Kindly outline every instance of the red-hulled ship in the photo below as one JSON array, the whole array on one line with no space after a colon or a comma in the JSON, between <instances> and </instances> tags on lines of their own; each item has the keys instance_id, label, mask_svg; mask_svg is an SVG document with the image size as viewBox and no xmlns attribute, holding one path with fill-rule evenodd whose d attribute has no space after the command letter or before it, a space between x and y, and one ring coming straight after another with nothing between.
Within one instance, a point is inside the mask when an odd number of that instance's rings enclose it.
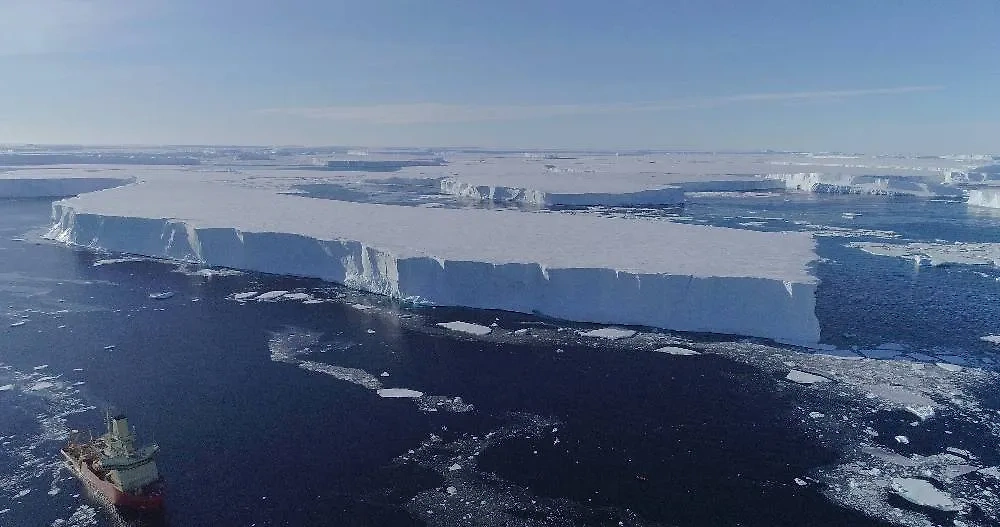
<instances>
[{"instance_id":1,"label":"red-hulled ship","mask_svg":"<svg viewBox=\"0 0 1000 527\"><path fill-rule=\"evenodd\" d=\"M60 451L66 461L66 465L74 474L116 506L138 510L162 510L164 499L164 486L155 463L155 456L159 450L158 445L152 444L136 449L135 436L129 429L127 419L123 414L112 417L109 413L106 417L107 432L99 438L80 441L77 433L72 434L69 441Z\"/></svg>"}]
</instances>

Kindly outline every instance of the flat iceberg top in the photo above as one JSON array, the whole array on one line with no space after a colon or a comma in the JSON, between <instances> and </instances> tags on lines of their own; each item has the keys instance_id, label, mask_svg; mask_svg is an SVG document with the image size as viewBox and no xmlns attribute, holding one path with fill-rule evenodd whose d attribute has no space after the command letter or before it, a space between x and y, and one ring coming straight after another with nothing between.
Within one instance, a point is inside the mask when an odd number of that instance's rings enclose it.
<instances>
[{"instance_id":1,"label":"flat iceberg top","mask_svg":"<svg viewBox=\"0 0 1000 527\"><path fill-rule=\"evenodd\" d=\"M273 191L216 183L152 181L83 195L58 202L82 214L141 218L182 220L197 228L234 228L246 232L292 233L323 240L360 240L370 246L393 252L398 258L427 256L450 261L474 261L494 263L536 263L549 268L603 268L642 274L669 274L702 277L754 277L801 283L817 283L806 267L816 258L813 239L809 234L794 232L771 233L675 223L645 219L610 218L568 213L530 213L498 210L425 208L346 202L279 194Z\"/></svg>"}]
</instances>

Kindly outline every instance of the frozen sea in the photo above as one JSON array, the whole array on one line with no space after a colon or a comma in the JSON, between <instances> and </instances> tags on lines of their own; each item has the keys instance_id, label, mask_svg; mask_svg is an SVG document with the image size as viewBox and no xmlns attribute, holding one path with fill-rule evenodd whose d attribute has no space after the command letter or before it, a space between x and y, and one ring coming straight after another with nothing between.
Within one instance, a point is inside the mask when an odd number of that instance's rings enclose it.
<instances>
[{"instance_id":1,"label":"frozen sea","mask_svg":"<svg viewBox=\"0 0 1000 527\"><path fill-rule=\"evenodd\" d=\"M48 200L0 201L0 526L175 525L830 525L995 525L1000 517L1000 396L995 388L1000 346L981 337L1000 334L1000 269L993 265L927 265L911 258L878 255L848 245L857 242L946 246L1000 241L1000 216L970 210L958 201L763 193L735 195L696 195L684 209L574 209L555 213L653 216L669 221L817 233L819 243L817 313L826 350L804 350L756 340L647 330L583 333L600 328L502 312L408 306L312 280L247 273L217 272L54 245L37 239L49 224ZM96 429L109 406L127 412L142 439L160 443L159 467L168 485L168 506L162 517L122 517L85 491L59 464L57 450L68 429ZM956 512L913 503L892 488L923 477L961 506ZM785 380L798 369L831 380L809 385Z\"/></svg>"}]
</instances>

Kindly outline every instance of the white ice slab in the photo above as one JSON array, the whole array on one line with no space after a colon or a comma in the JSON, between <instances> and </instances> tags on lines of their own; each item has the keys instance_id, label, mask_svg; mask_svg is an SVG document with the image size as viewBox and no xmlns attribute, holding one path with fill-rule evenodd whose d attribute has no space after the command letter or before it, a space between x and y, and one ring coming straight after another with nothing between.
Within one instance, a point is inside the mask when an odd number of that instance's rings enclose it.
<instances>
[{"instance_id":1,"label":"white ice slab","mask_svg":"<svg viewBox=\"0 0 1000 527\"><path fill-rule=\"evenodd\" d=\"M830 382L830 379L825 377L793 369L785 376L787 380L800 384L812 384L826 382Z\"/></svg>"},{"instance_id":2,"label":"white ice slab","mask_svg":"<svg viewBox=\"0 0 1000 527\"><path fill-rule=\"evenodd\" d=\"M386 388L377 390L377 394L381 397L386 398L417 398L423 396L423 392L402 388Z\"/></svg>"},{"instance_id":3,"label":"white ice slab","mask_svg":"<svg viewBox=\"0 0 1000 527\"><path fill-rule=\"evenodd\" d=\"M425 303L532 312L574 320L759 336L794 342L817 342L820 329L814 313L816 280L807 269L816 256L809 234L756 232L640 219L609 218L576 214L550 214L472 209L435 209L353 203L277 194L271 190L190 181L186 182L148 182L70 198L52 204L56 224L49 235L63 242L136 254L192 261L207 265L322 278L360 289Z\"/></svg>"},{"instance_id":4,"label":"white ice slab","mask_svg":"<svg viewBox=\"0 0 1000 527\"><path fill-rule=\"evenodd\" d=\"M459 321L452 321L454 322L439 323L436 325L450 330L480 336L486 335L492 332L492 328L477 324Z\"/></svg>"},{"instance_id":5,"label":"white ice slab","mask_svg":"<svg viewBox=\"0 0 1000 527\"><path fill-rule=\"evenodd\" d=\"M602 338L610 340L617 340L634 336L637 331L611 327L606 327L583 332L579 332L580 335L589 337Z\"/></svg>"},{"instance_id":6,"label":"white ice slab","mask_svg":"<svg viewBox=\"0 0 1000 527\"><path fill-rule=\"evenodd\" d=\"M1000 189L994 188L988 189L978 189L969 191L968 203L969 205L988 208L1000 209Z\"/></svg>"},{"instance_id":7,"label":"white ice slab","mask_svg":"<svg viewBox=\"0 0 1000 527\"><path fill-rule=\"evenodd\" d=\"M684 356L689 356L700 355L701 353L697 351L686 348L677 347L671 346L667 346L656 349L655 352L666 353L671 355Z\"/></svg>"},{"instance_id":8,"label":"white ice slab","mask_svg":"<svg viewBox=\"0 0 1000 527\"><path fill-rule=\"evenodd\" d=\"M81 170L53 169L28 169L20 170L0 171L0 198L21 198L66 197L116 187L134 182L136 179L126 174L118 174L108 171L102 171L97 173Z\"/></svg>"},{"instance_id":9,"label":"white ice slab","mask_svg":"<svg viewBox=\"0 0 1000 527\"><path fill-rule=\"evenodd\" d=\"M957 511L962 510L962 506L950 495L938 489L927 480L916 478L902 478L898 477L891 480L891 488L897 495L914 504L944 511Z\"/></svg>"},{"instance_id":10,"label":"white ice slab","mask_svg":"<svg viewBox=\"0 0 1000 527\"><path fill-rule=\"evenodd\" d=\"M901 243L851 242L846 245L874 255L896 257L911 260L917 265L926 264L936 266L952 264L965 265L987 265L1000 266L1000 243L966 243L962 242L948 243L929 243L925 242Z\"/></svg>"}]
</instances>

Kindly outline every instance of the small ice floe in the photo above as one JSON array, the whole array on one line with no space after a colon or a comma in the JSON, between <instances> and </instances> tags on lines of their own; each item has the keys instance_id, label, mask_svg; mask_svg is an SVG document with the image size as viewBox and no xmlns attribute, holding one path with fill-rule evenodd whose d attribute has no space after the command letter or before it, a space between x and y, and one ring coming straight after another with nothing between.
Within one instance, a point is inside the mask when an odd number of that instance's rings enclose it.
<instances>
[{"instance_id":1,"label":"small ice floe","mask_svg":"<svg viewBox=\"0 0 1000 527\"><path fill-rule=\"evenodd\" d=\"M244 301L249 300L258 295L258 291L250 291L238 293L233 295L233 299L239 301Z\"/></svg>"},{"instance_id":2,"label":"small ice floe","mask_svg":"<svg viewBox=\"0 0 1000 527\"><path fill-rule=\"evenodd\" d=\"M52 487L47 493L49 496L53 496L57 495L60 491L60 489L56 487Z\"/></svg>"},{"instance_id":3,"label":"small ice floe","mask_svg":"<svg viewBox=\"0 0 1000 527\"><path fill-rule=\"evenodd\" d=\"M516 335L524 335L528 333L529 331L529 329L525 328L520 328L522 329L515 330L513 333Z\"/></svg>"},{"instance_id":4,"label":"small ice floe","mask_svg":"<svg viewBox=\"0 0 1000 527\"><path fill-rule=\"evenodd\" d=\"M453 321L455 322L438 323L437 326L454 331L459 332L466 333L478 336L483 336L492 332L492 328L477 324L459 321Z\"/></svg>"},{"instance_id":5,"label":"small ice floe","mask_svg":"<svg viewBox=\"0 0 1000 527\"><path fill-rule=\"evenodd\" d=\"M9 513L11 509L7 508L3 509L0 509L0 514L4 514Z\"/></svg>"},{"instance_id":6,"label":"small ice floe","mask_svg":"<svg viewBox=\"0 0 1000 527\"><path fill-rule=\"evenodd\" d=\"M73 368L74 369L71 371L77 372L81 372L85 370L82 368Z\"/></svg>"},{"instance_id":7,"label":"small ice floe","mask_svg":"<svg viewBox=\"0 0 1000 527\"><path fill-rule=\"evenodd\" d=\"M700 355L701 353L697 351L686 348L670 346L666 346L653 350L656 352L670 354L670 355L687 356Z\"/></svg>"},{"instance_id":8,"label":"small ice floe","mask_svg":"<svg viewBox=\"0 0 1000 527\"><path fill-rule=\"evenodd\" d=\"M817 411L813 411L808 414L810 418L817 419L825 417L825 414Z\"/></svg>"},{"instance_id":9,"label":"small ice floe","mask_svg":"<svg viewBox=\"0 0 1000 527\"><path fill-rule=\"evenodd\" d=\"M288 293L283 296L283 300L289 300L308 301L314 299L310 294L302 292L294 292L292 293Z\"/></svg>"},{"instance_id":10,"label":"small ice floe","mask_svg":"<svg viewBox=\"0 0 1000 527\"><path fill-rule=\"evenodd\" d=\"M995 335L992 334L980 337L980 341L981 340L995 344L1000 345L1000 335Z\"/></svg>"},{"instance_id":11,"label":"small ice floe","mask_svg":"<svg viewBox=\"0 0 1000 527\"><path fill-rule=\"evenodd\" d=\"M386 398L417 398L423 396L423 392L410 389L400 388L386 388L377 390L377 394L381 397Z\"/></svg>"},{"instance_id":12,"label":"small ice floe","mask_svg":"<svg viewBox=\"0 0 1000 527\"><path fill-rule=\"evenodd\" d=\"M8 391L13 389L15 385L11 384L8 384L0 386L0 392L4 391Z\"/></svg>"},{"instance_id":13,"label":"small ice floe","mask_svg":"<svg viewBox=\"0 0 1000 527\"><path fill-rule=\"evenodd\" d=\"M900 497L916 505L927 507L942 511L951 512L961 511L963 507L950 495L938 489L928 479L896 477L891 480L891 490Z\"/></svg>"},{"instance_id":14,"label":"small ice floe","mask_svg":"<svg viewBox=\"0 0 1000 527\"><path fill-rule=\"evenodd\" d=\"M389 377L390 375L387 371L383 371L380 375L382 377Z\"/></svg>"},{"instance_id":15,"label":"small ice floe","mask_svg":"<svg viewBox=\"0 0 1000 527\"><path fill-rule=\"evenodd\" d=\"M51 382L45 381L35 383L29 387L29 391L36 391L46 389L55 386L55 384Z\"/></svg>"},{"instance_id":16,"label":"small ice floe","mask_svg":"<svg viewBox=\"0 0 1000 527\"><path fill-rule=\"evenodd\" d=\"M263 293L256 297L255 300L259 302L268 302L275 301L279 299L289 293L289 291L281 290L276 290Z\"/></svg>"},{"instance_id":17,"label":"small ice floe","mask_svg":"<svg viewBox=\"0 0 1000 527\"><path fill-rule=\"evenodd\" d=\"M171 298L176 294L171 291L166 291L164 292L155 293L151 293L147 296L151 299L158 300L163 300Z\"/></svg>"},{"instance_id":18,"label":"small ice floe","mask_svg":"<svg viewBox=\"0 0 1000 527\"><path fill-rule=\"evenodd\" d=\"M960 365L943 362L936 362L935 364L940 368L950 372L956 372L960 371L964 368Z\"/></svg>"},{"instance_id":19,"label":"small ice floe","mask_svg":"<svg viewBox=\"0 0 1000 527\"><path fill-rule=\"evenodd\" d=\"M458 492L456 487L452 486L450 486L446 488L446 492L450 495L454 495Z\"/></svg>"},{"instance_id":20,"label":"small ice floe","mask_svg":"<svg viewBox=\"0 0 1000 527\"><path fill-rule=\"evenodd\" d=\"M855 219L856 217L861 215L861 213L849 212L844 212L843 214L842 212L842 217L846 219Z\"/></svg>"},{"instance_id":21,"label":"small ice floe","mask_svg":"<svg viewBox=\"0 0 1000 527\"><path fill-rule=\"evenodd\" d=\"M794 369L791 369L784 379L800 384L813 384L825 382L830 382L830 379L822 376Z\"/></svg>"},{"instance_id":22,"label":"small ice floe","mask_svg":"<svg viewBox=\"0 0 1000 527\"><path fill-rule=\"evenodd\" d=\"M582 336L600 338L611 340L616 340L633 337L637 331L612 327L603 328L582 332L577 332Z\"/></svg>"},{"instance_id":23,"label":"small ice floe","mask_svg":"<svg viewBox=\"0 0 1000 527\"><path fill-rule=\"evenodd\" d=\"M910 442L907 436L902 435L898 435L894 438L897 443L902 444L909 444Z\"/></svg>"},{"instance_id":24,"label":"small ice floe","mask_svg":"<svg viewBox=\"0 0 1000 527\"><path fill-rule=\"evenodd\" d=\"M43 364L38 366L33 367L33 370L37 371L42 370L43 370L49 367L49 365L47 364Z\"/></svg>"},{"instance_id":25,"label":"small ice floe","mask_svg":"<svg viewBox=\"0 0 1000 527\"><path fill-rule=\"evenodd\" d=\"M366 332L369 334L374 334L376 333L375 330L371 329L367 329Z\"/></svg>"},{"instance_id":26,"label":"small ice floe","mask_svg":"<svg viewBox=\"0 0 1000 527\"><path fill-rule=\"evenodd\" d=\"M113 350L117 347L114 345L108 345L103 347L103 349L108 351Z\"/></svg>"},{"instance_id":27,"label":"small ice floe","mask_svg":"<svg viewBox=\"0 0 1000 527\"><path fill-rule=\"evenodd\" d=\"M926 420L932 418L935 414L935 410L933 406L927 405L922 405L918 406L906 406L905 409L909 412L918 417L921 421Z\"/></svg>"},{"instance_id":28,"label":"small ice floe","mask_svg":"<svg viewBox=\"0 0 1000 527\"><path fill-rule=\"evenodd\" d=\"M451 471L456 471L462 469L462 465L456 463L448 467L448 470Z\"/></svg>"},{"instance_id":29,"label":"small ice floe","mask_svg":"<svg viewBox=\"0 0 1000 527\"><path fill-rule=\"evenodd\" d=\"M806 486L808 485L807 481L804 480L800 478L797 477L793 480L796 485L801 486Z\"/></svg>"},{"instance_id":30,"label":"small ice floe","mask_svg":"<svg viewBox=\"0 0 1000 527\"><path fill-rule=\"evenodd\" d=\"M28 322L26 320L22 320L10 324L10 327L19 327L24 325Z\"/></svg>"}]
</instances>

